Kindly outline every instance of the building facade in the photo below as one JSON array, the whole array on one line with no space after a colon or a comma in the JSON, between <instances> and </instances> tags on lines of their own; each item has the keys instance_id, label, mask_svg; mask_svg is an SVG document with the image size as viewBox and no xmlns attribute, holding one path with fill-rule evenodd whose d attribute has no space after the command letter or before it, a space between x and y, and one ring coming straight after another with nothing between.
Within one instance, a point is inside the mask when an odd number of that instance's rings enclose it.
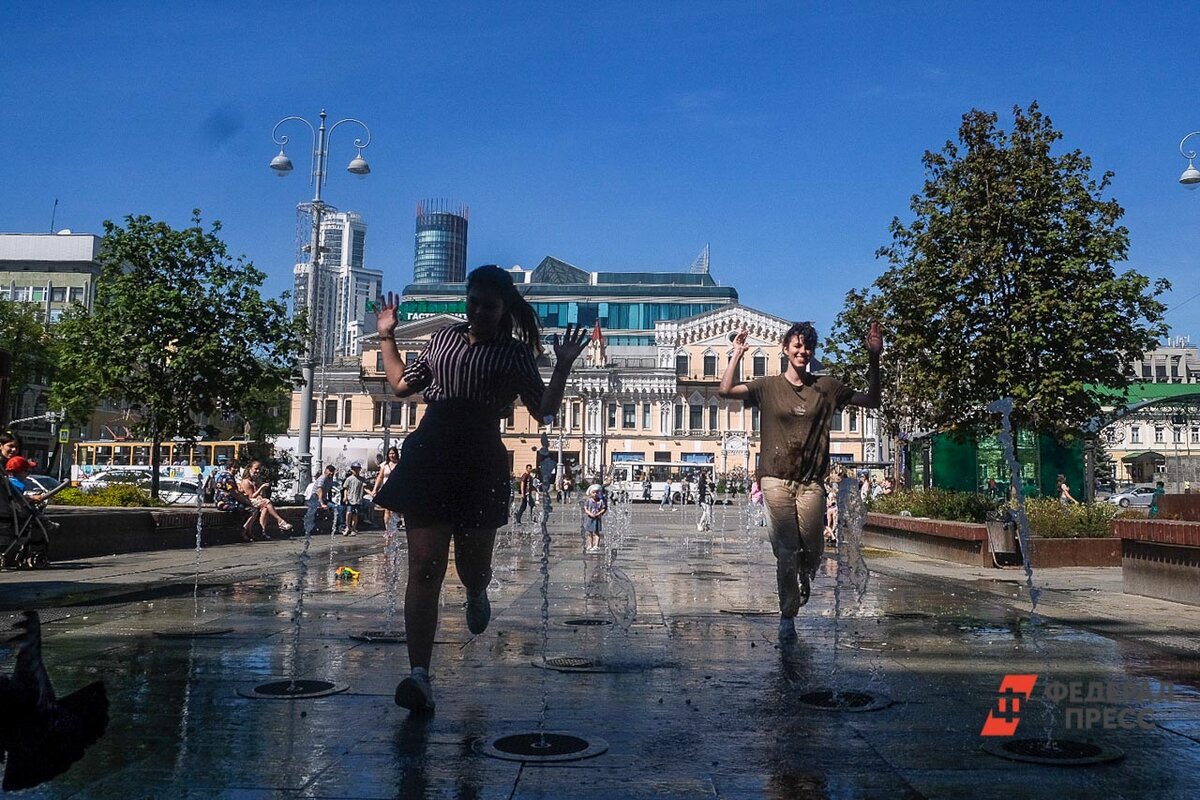
<instances>
[{"instance_id":1,"label":"building facade","mask_svg":"<svg viewBox=\"0 0 1200 800\"><path fill-rule=\"evenodd\" d=\"M65 230L55 234L0 234L0 298L34 305L38 318L47 324L55 323L67 308L77 304L92 308L96 295L96 283L101 271L98 259L102 238L91 234L77 234ZM45 465L54 449L55 421L48 419L48 389L44 377L31 384L11 387L11 420L28 419L14 426L22 437L25 455Z\"/></svg>"},{"instance_id":2,"label":"building facade","mask_svg":"<svg viewBox=\"0 0 1200 800\"><path fill-rule=\"evenodd\" d=\"M446 283L461 283L466 277L468 221L468 210L466 206L453 207L445 201L429 200L417 204L413 280L415 284Z\"/></svg>"},{"instance_id":3,"label":"building facade","mask_svg":"<svg viewBox=\"0 0 1200 800\"><path fill-rule=\"evenodd\" d=\"M368 317L367 302L381 295L383 272L365 268L365 248L366 226L359 213L334 211L322 216L320 235L321 256L316 287L315 323L318 334L316 353L318 363L325 364L336 358L357 355L359 343L367 329ZM301 258L294 266L294 310L306 309L312 260L310 252L302 251Z\"/></svg>"},{"instance_id":4,"label":"building facade","mask_svg":"<svg viewBox=\"0 0 1200 800\"><path fill-rule=\"evenodd\" d=\"M1200 383L1200 353L1197 346L1190 344L1190 337L1178 336L1156 348L1143 354L1141 358L1132 364L1133 376L1137 379L1154 383L1166 383L1191 384Z\"/></svg>"},{"instance_id":5,"label":"building facade","mask_svg":"<svg viewBox=\"0 0 1200 800\"><path fill-rule=\"evenodd\" d=\"M73 304L81 304L90 309L95 299L95 285L100 273L100 267L97 261L102 240L99 236L62 231L56 234L0 234L0 298L35 304L43 321L54 322Z\"/></svg>"}]
</instances>

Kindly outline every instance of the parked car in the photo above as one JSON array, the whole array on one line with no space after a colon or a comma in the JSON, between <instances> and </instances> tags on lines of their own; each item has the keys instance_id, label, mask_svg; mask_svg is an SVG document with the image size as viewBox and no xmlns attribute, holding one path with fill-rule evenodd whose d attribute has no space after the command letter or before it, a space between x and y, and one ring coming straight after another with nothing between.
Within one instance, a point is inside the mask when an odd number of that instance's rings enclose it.
<instances>
[{"instance_id":1,"label":"parked car","mask_svg":"<svg viewBox=\"0 0 1200 800\"><path fill-rule=\"evenodd\" d=\"M117 468L94 474L82 480L80 486L83 490L88 491L116 484L136 484L140 481L146 479L148 472L145 470L123 469Z\"/></svg>"},{"instance_id":2,"label":"parked car","mask_svg":"<svg viewBox=\"0 0 1200 800\"><path fill-rule=\"evenodd\" d=\"M197 502L197 495L200 490L199 484L194 480L178 478L171 478L161 477L159 481L159 500L167 504L196 506ZM151 486L149 477L145 477L136 484L149 493Z\"/></svg>"},{"instance_id":3,"label":"parked car","mask_svg":"<svg viewBox=\"0 0 1200 800\"><path fill-rule=\"evenodd\" d=\"M49 493L61 485L62 481L50 475L38 474L30 474L25 480L27 490L44 493Z\"/></svg>"},{"instance_id":4,"label":"parked car","mask_svg":"<svg viewBox=\"0 0 1200 800\"><path fill-rule=\"evenodd\" d=\"M1155 489L1153 487L1142 486L1130 488L1112 495L1107 498L1107 502L1123 507L1137 506L1148 507L1151 505Z\"/></svg>"}]
</instances>

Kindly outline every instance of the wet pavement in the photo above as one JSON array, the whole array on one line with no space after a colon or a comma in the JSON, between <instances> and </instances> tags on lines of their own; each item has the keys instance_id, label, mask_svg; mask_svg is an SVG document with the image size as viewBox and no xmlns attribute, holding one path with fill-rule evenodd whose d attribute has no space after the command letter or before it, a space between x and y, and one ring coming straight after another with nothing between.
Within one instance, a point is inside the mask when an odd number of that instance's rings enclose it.
<instances>
[{"instance_id":1,"label":"wet pavement","mask_svg":"<svg viewBox=\"0 0 1200 800\"><path fill-rule=\"evenodd\" d=\"M1043 570L1036 574L1042 615L1032 623L1021 571L978 569L878 551L865 552L872 575L861 601L831 550L797 621L798 641L778 643L773 560L762 528L746 525L740 508L717 508L715 532L696 532L696 511L641 506L605 518L615 558L582 553L578 519L565 509L552 515L546 625L542 624L541 536L534 527L502 530L497 544L490 628L476 637L465 629L462 586L448 576L433 666L437 713L412 717L392 702L396 681L408 672L404 645L352 640L350 635L384 628L388 573L382 534L315 539L308 565L298 650L293 629L301 540L215 547L201 553L199 587L193 592L194 553L146 553L61 564L46 573L0 573L0 608L43 608L45 661L60 696L99 677L107 683L113 717L107 734L66 775L20 796L54 798L394 798L1193 798L1200 795L1200 609L1121 593L1120 568ZM981 730L1008 672L1039 675L1014 738L1066 737L1120 747L1124 759L1099 766L1065 767L1013 762L985 752ZM480 755L480 743L508 733L536 732L566 732L608 749L593 758L559 763L524 763ZM292 677L349 686L342 694L303 700L245 699L237 691ZM850 713L809 708L803 697L819 689L870 692L892 701L881 710ZM1121 703L1100 703L1096 690L1111 685L1153 692ZM233 629L224 635L191 639L155 636L192 627ZM1086 730L1063 730L1069 719L1078 728L1090 708L1099 716ZM0 669L11 670L12 646L0 645ZM360 571L357 581L334 578L341 565ZM10 626L15 614L3 611L0 629Z\"/></svg>"}]
</instances>

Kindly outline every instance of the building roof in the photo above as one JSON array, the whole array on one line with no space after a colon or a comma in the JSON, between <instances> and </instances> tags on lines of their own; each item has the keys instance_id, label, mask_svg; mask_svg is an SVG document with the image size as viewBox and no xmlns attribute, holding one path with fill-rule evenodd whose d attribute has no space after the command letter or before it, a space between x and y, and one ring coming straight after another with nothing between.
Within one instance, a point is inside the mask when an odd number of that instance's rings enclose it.
<instances>
[{"instance_id":1,"label":"building roof","mask_svg":"<svg viewBox=\"0 0 1200 800\"><path fill-rule=\"evenodd\" d=\"M1196 395L1200 395L1200 385L1179 383L1159 383L1144 381L1138 381L1130 384L1127 390L1098 386L1088 387L1101 396L1116 400L1123 399L1129 405L1136 405L1146 402L1157 400L1173 399Z\"/></svg>"},{"instance_id":2,"label":"building roof","mask_svg":"<svg viewBox=\"0 0 1200 800\"><path fill-rule=\"evenodd\" d=\"M0 234L0 262L41 262L62 263L67 262L90 263L95 261L100 251L101 237L91 234L75 234L68 231L64 231L56 234L30 234L26 233Z\"/></svg>"},{"instance_id":3,"label":"building roof","mask_svg":"<svg viewBox=\"0 0 1200 800\"><path fill-rule=\"evenodd\" d=\"M1165 461L1165 455L1154 451L1136 451L1125 455L1120 460L1123 462L1132 462L1142 460Z\"/></svg>"}]
</instances>

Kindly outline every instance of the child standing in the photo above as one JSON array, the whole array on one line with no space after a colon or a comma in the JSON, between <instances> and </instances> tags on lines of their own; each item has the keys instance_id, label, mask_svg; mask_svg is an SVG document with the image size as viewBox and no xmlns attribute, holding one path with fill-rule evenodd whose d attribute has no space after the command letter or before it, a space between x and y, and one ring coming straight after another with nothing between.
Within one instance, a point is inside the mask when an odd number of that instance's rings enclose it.
<instances>
[{"instance_id":1,"label":"child standing","mask_svg":"<svg viewBox=\"0 0 1200 800\"><path fill-rule=\"evenodd\" d=\"M588 488L587 495L583 508L585 516L584 521L584 531L587 537L585 549L586 553L595 553L600 551L601 534L602 528L601 518L607 511L607 507L601 496L601 485L593 484Z\"/></svg>"}]
</instances>

